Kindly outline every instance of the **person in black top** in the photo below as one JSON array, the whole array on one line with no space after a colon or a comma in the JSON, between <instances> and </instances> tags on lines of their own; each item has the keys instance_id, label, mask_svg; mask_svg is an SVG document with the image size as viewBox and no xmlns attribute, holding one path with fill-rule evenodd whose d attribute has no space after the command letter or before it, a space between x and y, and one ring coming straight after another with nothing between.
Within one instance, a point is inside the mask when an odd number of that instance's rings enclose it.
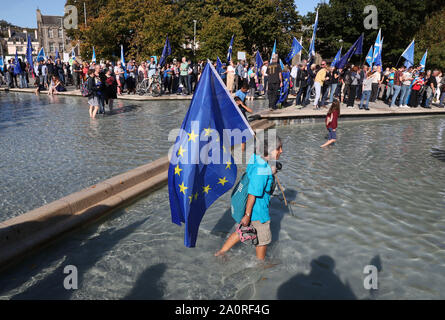
<instances>
[{"instance_id":1,"label":"person in black top","mask_svg":"<svg viewBox=\"0 0 445 320\"><path fill-rule=\"evenodd\" d=\"M82 69L80 65L76 59L74 59L72 66L74 83L76 90L80 89L80 76L82 72Z\"/></svg>"},{"instance_id":2,"label":"person in black top","mask_svg":"<svg viewBox=\"0 0 445 320\"><path fill-rule=\"evenodd\" d=\"M307 89L307 85L308 73L306 69L306 65L304 64L300 64L299 67L299 71L297 77L297 81L299 84L299 88L295 101L295 106L302 105L302 98L303 100Z\"/></svg>"},{"instance_id":3,"label":"person in black top","mask_svg":"<svg viewBox=\"0 0 445 320\"><path fill-rule=\"evenodd\" d=\"M280 89L283 84L282 71L281 66L277 63L278 59L276 53L273 57L272 62L267 68L268 80L268 88L269 110L276 110L277 108L276 104L279 97L279 93Z\"/></svg>"},{"instance_id":4,"label":"person in black top","mask_svg":"<svg viewBox=\"0 0 445 320\"><path fill-rule=\"evenodd\" d=\"M436 77L439 75L439 71L435 69L431 76L426 83L427 90L426 91L426 97L425 108L431 108L431 103L436 92L438 84L437 83Z\"/></svg>"}]
</instances>

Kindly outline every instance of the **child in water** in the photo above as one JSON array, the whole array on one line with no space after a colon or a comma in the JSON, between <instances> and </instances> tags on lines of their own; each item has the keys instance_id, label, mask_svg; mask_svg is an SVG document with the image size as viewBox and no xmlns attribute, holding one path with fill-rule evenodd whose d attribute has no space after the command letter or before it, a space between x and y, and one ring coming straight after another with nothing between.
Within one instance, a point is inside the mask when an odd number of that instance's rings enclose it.
<instances>
[{"instance_id":1,"label":"child in water","mask_svg":"<svg viewBox=\"0 0 445 320\"><path fill-rule=\"evenodd\" d=\"M327 114L326 121L325 121L327 129L328 129L329 133L328 141L320 147L326 147L336 142L336 131L338 122L338 118L340 115L340 102L336 99L332 104Z\"/></svg>"}]
</instances>

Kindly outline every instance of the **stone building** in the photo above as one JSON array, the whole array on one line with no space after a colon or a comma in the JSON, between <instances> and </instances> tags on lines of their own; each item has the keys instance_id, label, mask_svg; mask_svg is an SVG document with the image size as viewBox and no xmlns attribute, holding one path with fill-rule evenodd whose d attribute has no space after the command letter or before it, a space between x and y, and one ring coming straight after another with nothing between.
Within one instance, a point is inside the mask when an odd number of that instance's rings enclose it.
<instances>
[{"instance_id":1,"label":"stone building","mask_svg":"<svg viewBox=\"0 0 445 320\"><path fill-rule=\"evenodd\" d=\"M2 46L1 50L5 56L6 60L15 57L16 51L18 56L18 57L24 59L26 55L27 45L27 40L28 34L31 39L31 43L33 50L33 55L36 55L38 51L40 46L37 37L37 30L34 30L34 32L30 32L25 28L21 33L8 27L8 36L2 42Z\"/></svg>"},{"instance_id":2,"label":"stone building","mask_svg":"<svg viewBox=\"0 0 445 320\"><path fill-rule=\"evenodd\" d=\"M54 16L42 15L40 10L38 8L36 11L37 18L38 36L38 42L40 43L40 47L43 47L46 55L49 56L55 57L56 50L58 51L61 58L63 59L63 53L71 53L71 43L70 39L66 36L66 31L63 27L63 16Z\"/></svg>"}]
</instances>

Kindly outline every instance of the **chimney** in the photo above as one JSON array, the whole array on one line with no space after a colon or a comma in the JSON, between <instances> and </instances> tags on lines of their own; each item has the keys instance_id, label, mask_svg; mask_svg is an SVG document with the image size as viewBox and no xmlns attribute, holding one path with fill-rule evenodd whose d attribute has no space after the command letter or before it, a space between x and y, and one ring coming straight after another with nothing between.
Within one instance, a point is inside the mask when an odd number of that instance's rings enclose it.
<instances>
[{"instance_id":1,"label":"chimney","mask_svg":"<svg viewBox=\"0 0 445 320\"><path fill-rule=\"evenodd\" d=\"M11 34L11 30L9 26L8 29L8 36L10 39L12 35Z\"/></svg>"}]
</instances>

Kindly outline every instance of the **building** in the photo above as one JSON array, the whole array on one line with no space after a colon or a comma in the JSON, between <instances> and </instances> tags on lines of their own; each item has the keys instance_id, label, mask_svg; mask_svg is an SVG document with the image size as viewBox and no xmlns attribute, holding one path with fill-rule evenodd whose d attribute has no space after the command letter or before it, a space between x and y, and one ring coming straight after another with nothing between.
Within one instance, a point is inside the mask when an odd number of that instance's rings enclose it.
<instances>
[{"instance_id":1,"label":"building","mask_svg":"<svg viewBox=\"0 0 445 320\"><path fill-rule=\"evenodd\" d=\"M57 50L61 58L63 58L63 53L71 53L71 40L67 36L66 31L63 27L63 16L50 16L42 15L39 9L36 10L37 20L37 27L38 41L41 47L43 47L45 52L46 56L51 56L54 58Z\"/></svg>"},{"instance_id":2,"label":"building","mask_svg":"<svg viewBox=\"0 0 445 320\"><path fill-rule=\"evenodd\" d=\"M21 33L9 27L8 30L8 37L4 38L1 45L0 53L1 55L1 50L5 56L5 59L8 60L15 57L16 51L19 58L25 59L26 55L27 45L27 39L29 34L31 39L31 43L33 50L33 55L37 55L39 48L39 43L37 39L37 30L32 30L35 32L30 32L25 28Z\"/></svg>"}]
</instances>

